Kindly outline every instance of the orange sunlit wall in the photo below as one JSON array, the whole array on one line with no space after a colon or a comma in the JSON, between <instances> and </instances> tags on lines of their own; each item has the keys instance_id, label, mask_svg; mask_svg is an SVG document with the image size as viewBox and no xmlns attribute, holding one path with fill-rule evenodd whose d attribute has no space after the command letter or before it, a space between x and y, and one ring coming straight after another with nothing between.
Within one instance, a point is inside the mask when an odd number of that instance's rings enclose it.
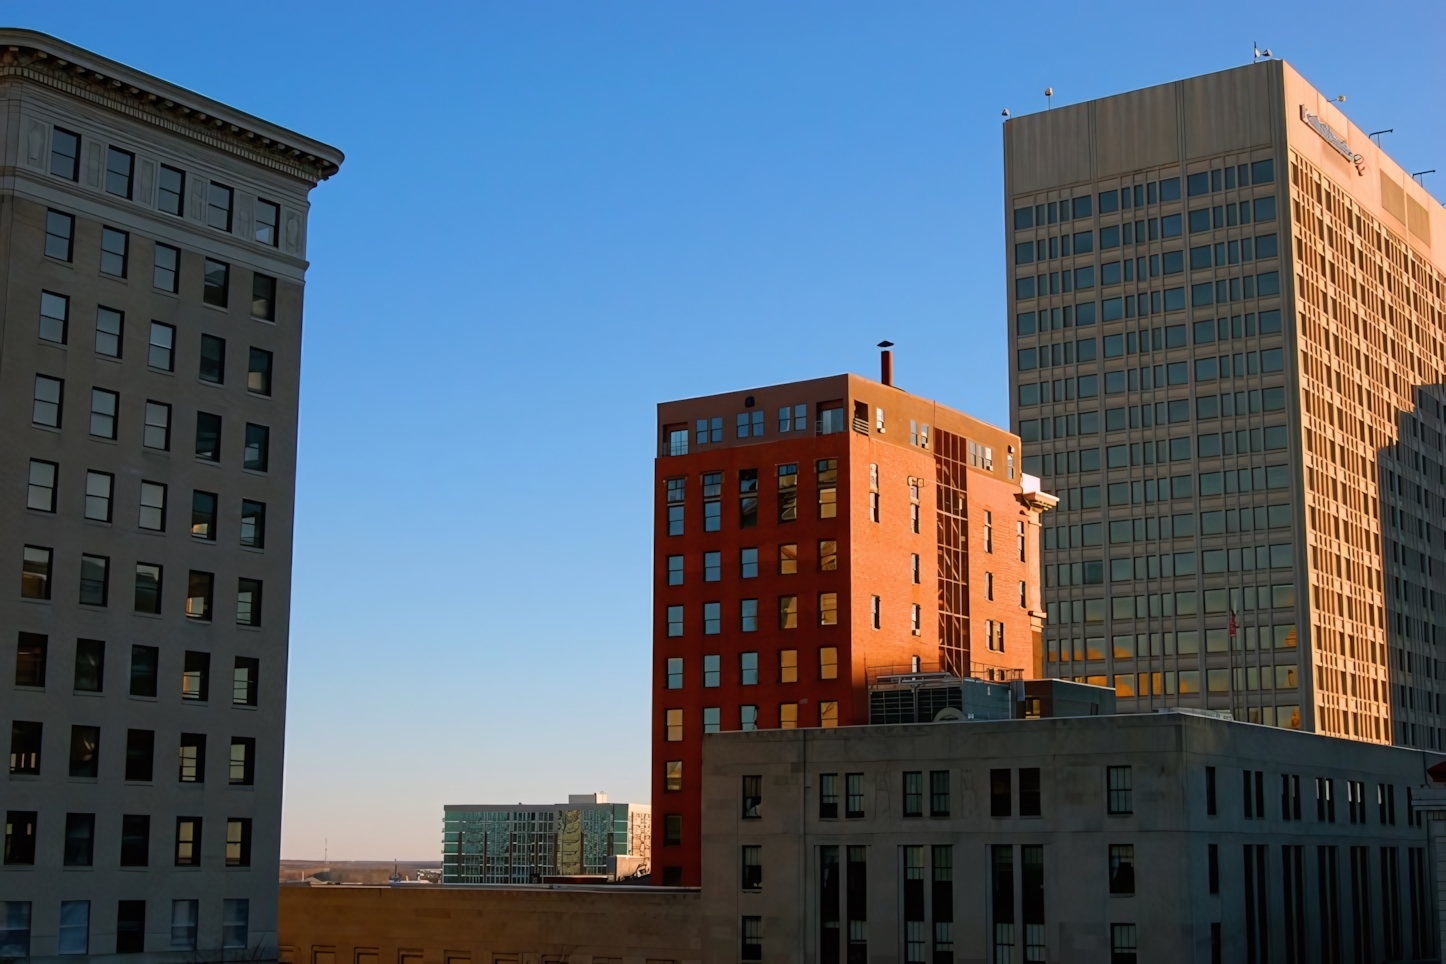
<instances>
[{"instance_id":1,"label":"orange sunlit wall","mask_svg":"<svg viewBox=\"0 0 1446 964\"><path fill-rule=\"evenodd\" d=\"M867 674L891 667L907 669L915 656L930 669L940 662L943 625L952 625L952 669L981 675L1006 668L1035 676L1039 601L1036 513L1022 493L1017 437L890 386L848 375L662 404L659 410L660 455L655 465L655 520L653 706L653 882L696 886L700 879L700 774L703 735L713 730L867 724ZM940 553L940 443L960 470L948 474L947 522L958 527L953 555ZM945 582L952 586L946 619L939 618ZM950 578L940 582L941 559Z\"/></svg>"}]
</instances>

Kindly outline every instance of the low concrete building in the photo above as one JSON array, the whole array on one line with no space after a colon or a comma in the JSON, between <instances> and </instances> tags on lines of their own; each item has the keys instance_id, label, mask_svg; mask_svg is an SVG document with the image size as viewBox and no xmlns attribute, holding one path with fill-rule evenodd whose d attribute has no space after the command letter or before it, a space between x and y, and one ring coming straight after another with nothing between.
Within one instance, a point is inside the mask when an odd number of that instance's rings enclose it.
<instances>
[{"instance_id":1,"label":"low concrete building","mask_svg":"<svg viewBox=\"0 0 1446 964\"><path fill-rule=\"evenodd\" d=\"M292 964L542 964L567 961L571 964L700 964L702 943L699 931L699 893L697 889L620 885L498 885L452 886L408 883L390 886L284 884L280 889L279 928L282 961Z\"/></svg>"},{"instance_id":2,"label":"low concrete building","mask_svg":"<svg viewBox=\"0 0 1446 964\"><path fill-rule=\"evenodd\" d=\"M1440 952L1434 828L1446 826L1415 806L1440 755L1236 722L1179 710L1155 715L1030 719L715 734L704 740L702 954L706 961L888 962L1209 962L1436 960Z\"/></svg>"},{"instance_id":3,"label":"low concrete building","mask_svg":"<svg viewBox=\"0 0 1446 964\"><path fill-rule=\"evenodd\" d=\"M566 804L481 804L444 806L443 884L490 884L543 883L548 877L615 877L647 873L651 839L651 807L647 804L609 803L605 793L570 795Z\"/></svg>"}]
</instances>

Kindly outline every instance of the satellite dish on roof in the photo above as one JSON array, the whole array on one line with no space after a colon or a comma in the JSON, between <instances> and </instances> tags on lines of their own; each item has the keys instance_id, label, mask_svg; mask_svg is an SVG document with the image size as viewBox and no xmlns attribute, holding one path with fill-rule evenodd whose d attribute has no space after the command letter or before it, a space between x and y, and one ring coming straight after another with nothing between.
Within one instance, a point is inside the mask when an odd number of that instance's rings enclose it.
<instances>
[{"instance_id":1,"label":"satellite dish on roof","mask_svg":"<svg viewBox=\"0 0 1446 964\"><path fill-rule=\"evenodd\" d=\"M960 721L964 720L964 716L961 710L955 707L945 707L937 712L933 718L933 722L943 722Z\"/></svg>"}]
</instances>

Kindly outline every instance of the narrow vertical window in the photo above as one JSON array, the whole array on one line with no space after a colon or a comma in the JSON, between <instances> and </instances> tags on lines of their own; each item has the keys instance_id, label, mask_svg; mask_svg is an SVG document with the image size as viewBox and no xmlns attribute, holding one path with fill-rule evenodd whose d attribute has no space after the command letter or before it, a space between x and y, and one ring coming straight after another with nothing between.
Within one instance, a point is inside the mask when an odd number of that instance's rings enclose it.
<instances>
[{"instance_id":1,"label":"narrow vertical window","mask_svg":"<svg viewBox=\"0 0 1446 964\"><path fill-rule=\"evenodd\" d=\"M258 198L256 202L254 221L254 240L260 243L274 247L278 245L279 206L275 203Z\"/></svg>"},{"instance_id":2,"label":"narrow vertical window","mask_svg":"<svg viewBox=\"0 0 1446 964\"><path fill-rule=\"evenodd\" d=\"M119 399L119 393L98 388L93 388L91 394L90 423L90 434L99 438L115 439L117 435L117 426Z\"/></svg>"},{"instance_id":3,"label":"narrow vertical window","mask_svg":"<svg viewBox=\"0 0 1446 964\"><path fill-rule=\"evenodd\" d=\"M107 161L105 177L105 189L107 193L127 199L132 198L132 188L134 164L134 154L114 147L109 147L107 151Z\"/></svg>"},{"instance_id":4,"label":"narrow vertical window","mask_svg":"<svg viewBox=\"0 0 1446 964\"><path fill-rule=\"evenodd\" d=\"M102 232L100 263L100 273L125 279L128 273L128 252L129 233L103 225Z\"/></svg>"},{"instance_id":5,"label":"narrow vertical window","mask_svg":"<svg viewBox=\"0 0 1446 964\"><path fill-rule=\"evenodd\" d=\"M203 303L223 308L228 307L229 297L229 264L207 258L204 265L203 282Z\"/></svg>"},{"instance_id":6,"label":"narrow vertical window","mask_svg":"<svg viewBox=\"0 0 1446 964\"><path fill-rule=\"evenodd\" d=\"M995 961L1006 962L1014 960L1015 928L1014 856L1012 844L991 845L991 866L992 942Z\"/></svg>"},{"instance_id":7,"label":"narrow vertical window","mask_svg":"<svg viewBox=\"0 0 1446 964\"><path fill-rule=\"evenodd\" d=\"M158 243L154 245L153 288L175 294L178 290L179 266L180 257L178 249Z\"/></svg>"},{"instance_id":8,"label":"narrow vertical window","mask_svg":"<svg viewBox=\"0 0 1446 964\"><path fill-rule=\"evenodd\" d=\"M797 521L797 464L787 464L778 466L778 519L779 523Z\"/></svg>"},{"instance_id":9,"label":"narrow vertical window","mask_svg":"<svg viewBox=\"0 0 1446 964\"><path fill-rule=\"evenodd\" d=\"M68 335L69 307L70 298L42 290L40 302L39 337L43 340L63 344L67 343Z\"/></svg>"},{"instance_id":10,"label":"narrow vertical window","mask_svg":"<svg viewBox=\"0 0 1446 964\"><path fill-rule=\"evenodd\" d=\"M838 459L820 459L816 461L819 519L832 518L837 517L837 495Z\"/></svg>"},{"instance_id":11,"label":"narrow vertical window","mask_svg":"<svg viewBox=\"0 0 1446 964\"><path fill-rule=\"evenodd\" d=\"M269 427L248 423L246 426L243 456L243 469L264 472L269 470Z\"/></svg>"},{"instance_id":12,"label":"narrow vertical window","mask_svg":"<svg viewBox=\"0 0 1446 964\"><path fill-rule=\"evenodd\" d=\"M256 272L253 277L251 312L253 318L266 321L275 321L276 294L277 282L275 278Z\"/></svg>"},{"instance_id":13,"label":"narrow vertical window","mask_svg":"<svg viewBox=\"0 0 1446 964\"><path fill-rule=\"evenodd\" d=\"M213 182L208 185L207 196L207 222L210 227L229 233L232 229L232 210L234 195L231 188Z\"/></svg>"},{"instance_id":14,"label":"narrow vertical window","mask_svg":"<svg viewBox=\"0 0 1446 964\"><path fill-rule=\"evenodd\" d=\"M172 167L160 165L158 181L158 207L161 211L178 217L184 214L185 172Z\"/></svg>"},{"instance_id":15,"label":"narrow vertical window","mask_svg":"<svg viewBox=\"0 0 1446 964\"><path fill-rule=\"evenodd\" d=\"M78 180L80 152L80 135L58 127L52 128L50 163L50 174L72 181Z\"/></svg>"},{"instance_id":16,"label":"narrow vertical window","mask_svg":"<svg viewBox=\"0 0 1446 964\"><path fill-rule=\"evenodd\" d=\"M54 513L56 509L56 492L58 467L56 463L31 459L29 465L27 492L27 508L41 512Z\"/></svg>"},{"instance_id":17,"label":"narrow vertical window","mask_svg":"<svg viewBox=\"0 0 1446 964\"><path fill-rule=\"evenodd\" d=\"M721 505L722 473L705 473L702 478L702 482L704 506L704 532L713 532L721 530Z\"/></svg>"},{"instance_id":18,"label":"narrow vertical window","mask_svg":"<svg viewBox=\"0 0 1446 964\"><path fill-rule=\"evenodd\" d=\"M74 216L49 209L47 215L44 253L48 257L67 262L73 261Z\"/></svg>"},{"instance_id":19,"label":"narrow vertical window","mask_svg":"<svg viewBox=\"0 0 1446 964\"><path fill-rule=\"evenodd\" d=\"M124 328L124 312L98 305L96 317L95 350L98 354L116 358L122 357L122 344Z\"/></svg>"}]
</instances>

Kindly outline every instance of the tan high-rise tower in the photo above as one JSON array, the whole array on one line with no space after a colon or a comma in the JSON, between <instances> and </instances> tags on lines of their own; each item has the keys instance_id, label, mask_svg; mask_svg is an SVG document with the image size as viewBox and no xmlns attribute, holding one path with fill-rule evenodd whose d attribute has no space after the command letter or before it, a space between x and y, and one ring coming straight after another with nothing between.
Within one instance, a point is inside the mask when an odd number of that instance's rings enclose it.
<instances>
[{"instance_id":1,"label":"tan high-rise tower","mask_svg":"<svg viewBox=\"0 0 1446 964\"><path fill-rule=\"evenodd\" d=\"M342 163L340 151L40 33L0 30L0 125L5 179L0 185L0 383L4 481L0 488L0 700L10 748L4 795L5 839L0 875L0 957L129 954L137 960L275 960L278 871L299 373L309 191Z\"/></svg>"},{"instance_id":2,"label":"tan high-rise tower","mask_svg":"<svg viewBox=\"0 0 1446 964\"><path fill-rule=\"evenodd\" d=\"M1045 538L1046 674L1114 684L1123 710L1182 705L1228 711L1240 719L1378 742L1442 748L1436 641L1446 635L1446 541L1443 376L1446 216L1438 202L1286 63L1270 61L1010 120L1004 125L1013 425L1025 444L1025 469L1062 498Z\"/></svg>"}]
</instances>

